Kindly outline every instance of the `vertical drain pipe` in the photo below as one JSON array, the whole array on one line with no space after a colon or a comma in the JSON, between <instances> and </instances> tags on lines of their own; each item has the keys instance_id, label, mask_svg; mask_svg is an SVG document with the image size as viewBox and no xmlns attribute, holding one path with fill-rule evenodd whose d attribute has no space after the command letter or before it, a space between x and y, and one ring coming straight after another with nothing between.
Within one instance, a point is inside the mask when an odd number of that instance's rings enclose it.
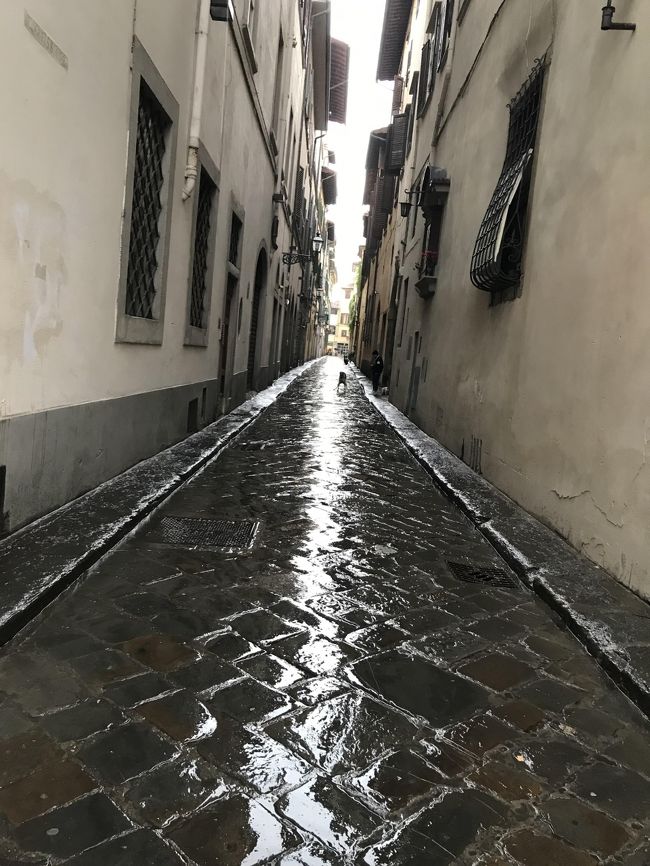
<instances>
[{"instance_id":1,"label":"vertical drain pipe","mask_svg":"<svg viewBox=\"0 0 650 866\"><path fill-rule=\"evenodd\" d=\"M195 72L192 107L189 135L188 152L185 174L185 182L182 195L183 201L187 201L191 197L197 183L199 164L199 149L206 71L208 36L211 17L210 12L211 5L210 0L200 0L198 26L196 34L195 63Z\"/></svg>"}]
</instances>

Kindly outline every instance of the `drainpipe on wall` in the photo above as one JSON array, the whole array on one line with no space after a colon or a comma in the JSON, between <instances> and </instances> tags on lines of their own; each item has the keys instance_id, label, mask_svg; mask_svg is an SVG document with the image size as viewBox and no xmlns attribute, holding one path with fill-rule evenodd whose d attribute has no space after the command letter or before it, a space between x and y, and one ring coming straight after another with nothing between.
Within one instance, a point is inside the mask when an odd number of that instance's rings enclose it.
<instances>
[{"instance_id":1,"label":"drainpipe on wall","mask_svg":"<svg viewBox=\"0 0 650 866\"><path fill-rule=\"evenodd\" d=\"M200 0L199 16L196 37L195 75L189 137L187 162L185 172L185 182L182 195L184 202L191 197L197 182L199 166L199 149L206 71L206 65L209 27L211 18L210 13L211 4L209 0Z\"/></svg>"}]
</instances>

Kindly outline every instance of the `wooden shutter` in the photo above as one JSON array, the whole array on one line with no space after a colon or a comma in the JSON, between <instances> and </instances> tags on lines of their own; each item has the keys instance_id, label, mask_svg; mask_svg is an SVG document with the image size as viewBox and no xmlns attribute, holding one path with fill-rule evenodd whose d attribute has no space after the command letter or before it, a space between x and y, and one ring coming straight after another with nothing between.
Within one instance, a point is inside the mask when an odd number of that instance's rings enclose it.
<instances>
[{"instance_id":1,"label":"wooden shutter","mask_svg":"<svg viewBox=\"0 0 650 866\"><path fill-rule=\"evenodd\" d=\"M366 181L364 191L363 204L368 206L371 202L371 196L376 185L378 173L376 169L374 170L368 170L366 173Z\"/></svg>"},{"instance_id":2,"label":"wooden shutter","mask_svg":"<svg viewBox=\"0 0 650 866\"><path fill-rule=\"evenodd\" d=\"M378 204L381 211L388 214L392 212L394 204L396 177L392 176L385 176L383 179L382 197Z\"/></svg>"},{"instance_id":3,"label":"wooden shutter","mask_svg":"<svg viewBox=\"0 0 650 866\"><path fill-rule=\"evenodd\" d=\"M386 157L385 170L386 174L399 174L405 163L408 129L408 113L405 112L394 117L393 122L390 128L390 132Z\"/></svg>"},{"instance_id":4,"label":"wooden shutter","mask_svg":"<svg viewBox=\"0 0 650 866\"><path fill-rule=\"evenodd\" d=\"M431 55L432 47L431 43L428 39L423 45L420 69L417 105L417 116L421 117L426 107L429 94L430 84L430 73Z\"/></svg>"},{"instance_id":5,"label":"wooden shutter","mask_svg":"<svg viewBox=\"0 0 650 866\"><path fill-rule=\"evenodd\" d=\"M400 112L404 89L404 79L400 76L396 76L394 80L394 86L392 108L392 114L394 115Z\"/></svg>"},{"instance_id":6,"label":"wooden shutter","mask_svg":"<svg viewBox=\"0 0 650 866\"><path fill-rule=\"evenodd\" d=\"M407 137L406 156L410 153L412 144L414 123L415 115L413 109L413 105L409 104L406 108L406 113L408 118L407 125Z\"/></svg>"},{"instance_id":7,"label":"wooden shutter","mask_svg":"<svg viewBox=\"0 0 650 866\"><path fill-rule=\"evenodd\" d=\"M301 214L304 195L303 196L304 176L304 167L298 166L294 199L294 216Z\"/></svg>"}]
</instances>

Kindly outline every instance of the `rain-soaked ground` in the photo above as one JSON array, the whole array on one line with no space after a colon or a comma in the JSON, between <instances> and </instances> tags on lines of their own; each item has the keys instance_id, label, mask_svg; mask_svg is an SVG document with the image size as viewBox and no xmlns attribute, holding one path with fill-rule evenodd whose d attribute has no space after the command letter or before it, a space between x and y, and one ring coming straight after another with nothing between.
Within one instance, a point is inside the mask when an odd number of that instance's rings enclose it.
<instances>
[{"instance_id":1,"label":"rain-soaked ground","mask_svg":"<svg viewBox=\"0 0 650 866\"><path fill-rule=\"evenodd\" d=\"M201 866L322 866L326 864L587 866L595 863L650 865L650 726L542 604L514 578L492 547L441 494L367 402L355 382L340 396L334 393L340 364L332 359L306 373L265 415L122 545L3 651L0 660L0 862L86 866L168 866L191 863ZM253 548L240 552L184 548L179 523L170 516L258 522ZM503 587L458 578L496 577ZM203 532L212 524L189 523L189 530Z\"/></svg>"}]
</instances>

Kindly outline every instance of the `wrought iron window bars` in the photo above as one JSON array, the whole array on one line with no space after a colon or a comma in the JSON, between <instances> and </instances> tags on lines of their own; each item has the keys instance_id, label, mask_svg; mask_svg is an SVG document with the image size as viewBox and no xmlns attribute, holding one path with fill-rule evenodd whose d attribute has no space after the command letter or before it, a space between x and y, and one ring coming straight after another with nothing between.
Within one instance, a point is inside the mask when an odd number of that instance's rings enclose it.
<instances>
[{"instance_id":1,"label":"wrought iron window bars","mask_svg":"<svg viewBox=\"0 0 650 866\"><path fill-rule=\"evenodd\" d=\"M162 193L164 182L164 171L163 164L166 147L166 134L171 122L148 86L142 80L139 99L131 220L126 287L126 315L148 319L155 319L154 306L157 291L155 279L158 268L158 250L160 238L160 220L163 208Z\"/></svg>"},{"instance_id":2,"label":"wrought iron window bars","mask_svg":"<svg viewBox=\"0 0 650 866\"><path fill-rule=\"evenodd\" d=\"M207 286L208 262L212 207L214 198L215 187L206 171L202 168L200 180L196 222L192 278L191 290L190 325L197 328L205 328L205 301Z\"/></svg>"},{"instance_id":3,"label":"wrought iron window bars","mask_svg":"<svg viewBox=\"0 0 650 866\"><path fill-rule=\"evenodd\" d=\"M546 62L546 57L537 59L530 75L519 92L509 105L510 119L505 161L495 190L479 229L471 261L471 281L477 288L493 293L510 290L519 286L530 186L532 161L537 131Z\"/></svg>"}]
</instances>

